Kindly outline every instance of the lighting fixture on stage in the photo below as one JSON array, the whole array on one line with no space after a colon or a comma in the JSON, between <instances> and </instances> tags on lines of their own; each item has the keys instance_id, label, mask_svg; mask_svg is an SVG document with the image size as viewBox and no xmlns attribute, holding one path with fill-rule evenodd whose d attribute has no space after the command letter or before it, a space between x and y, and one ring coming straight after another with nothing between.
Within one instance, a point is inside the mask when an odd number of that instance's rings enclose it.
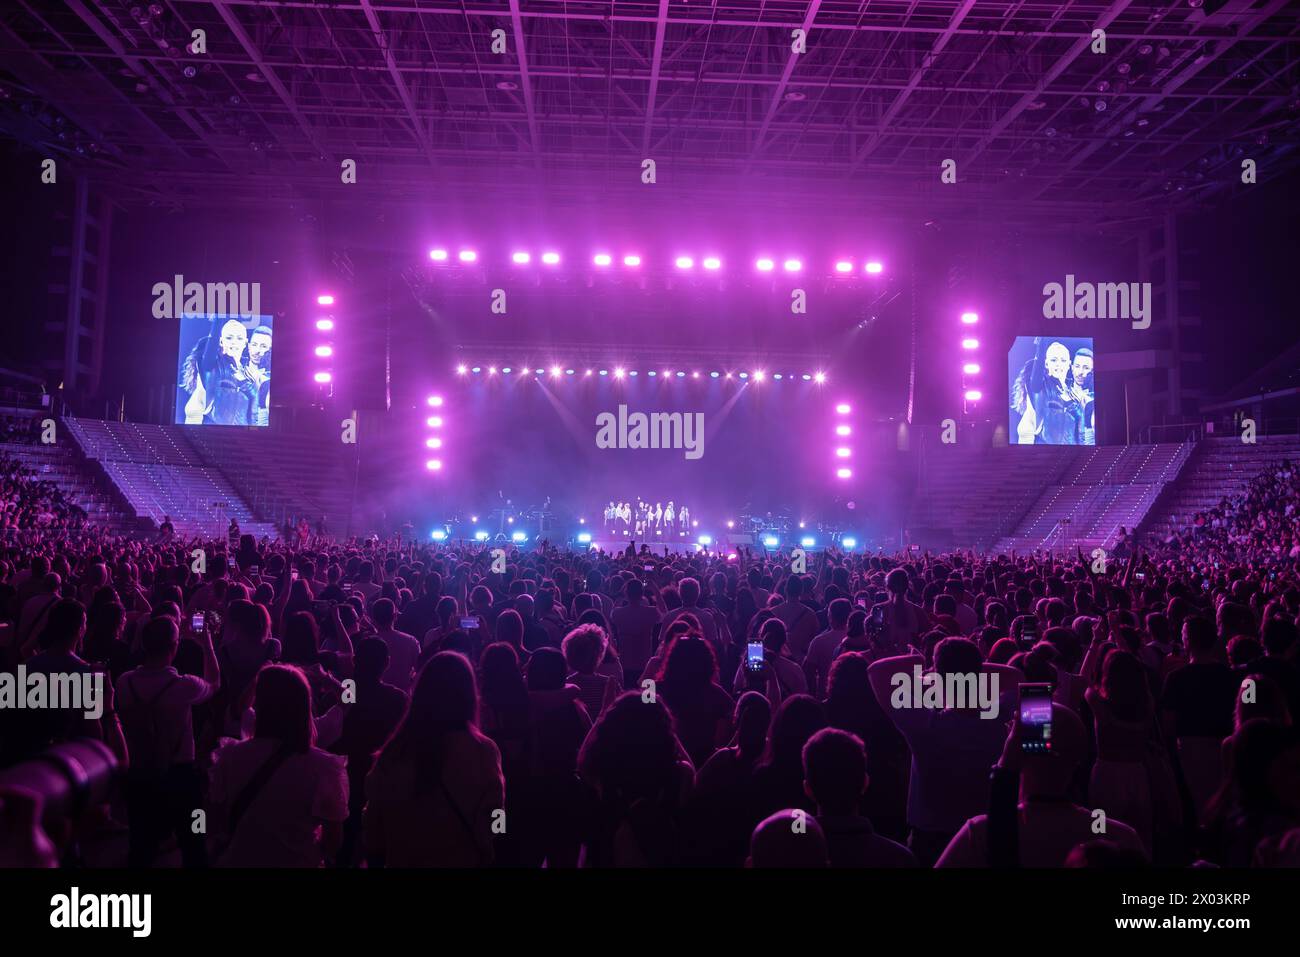
<instances>
[{"instance_id":1,"label":"lighting fixture on stage","mask_svg":"<svg viewBox=\"0 0 1300 957\"><path fill-rule=\"evenodd\" d=\"M599 376L607 376L609 371L605 369L601 369L597 371Z\"/></svg>"},{"instance_id":2,"label":"lighting fixture on stage","mask_svg":"<svg viewBox=\"0 0 1300 957\"><path fill-rule=\"evenodd\" d=\"M592 537L590 533L584 532L577 535L577 542L584 544L588 544L592 541Z\"/></svg>"},{"instance_id":3,"label":"lighting fixture on stage","mask_svg":"<svg viewBox=\"0 0 1300 957\"><path fill-rule=\"evenodd\" d=\"M438 528L440 529L434 529L431 533L431 538L436 541L443 541L447 538L447 533L444 529Z\"/></svg>"},{"instance_id":4,"label":"lighting fixture on stage","mask_svg":"<svg viewBox=\"0 0 1300 957\"><path fill-rule=\"evenodd\" d=\"M527 539L527 535L522 531L516 531L512 533L511 540L517 543L525 542Z\"/></svg>"},{"instance_id":5,"label":"lighting fixture on stage","mask_svg":"<svg viewBox=\"0 0 1300 957\"><path fill-rule=\"evenodd\" d=\"M734 520L727 520L726 524L729 529L734 527Z\"/></svg>"},{"instance_id":6,"label":"lighting fixture on stage","mask_svg":"<svg viewBox=\"0 0 1300 957\"><path fill-rule=\"evenodd\" d=\"M979 322L979 317L977 313L968 311L961 314L960 321L966 325L973 325Z\"/></svg>"},{"instance_id":7,"label":"lighting fixture on stage","mask_svg":"<svg viewBox=\"0 0 1300 957\"><path fill-rule=\"evenodd\" d=\"M461 375L467 374L467 367L463 364L457 365L457 373ZM477 372L477 366L475 370Z\"/></svg>"},{"instance_id":8,"label":"lighting fixture on stage","mask_svg":"<svg viewBox=\"0 0 1300 957\"><path fill-rule=\"evenodd\" d=\"M489 537L489 533L484 530L477 530L474 534L475 540L480 542L487 541Z\"/></svg>"},{"instance_id":9,"label":"lighting fixture on stage","mask_svg":"<svg viewBox=\"0 0 1300 957\"><path fill-rule=\"evenodd\" d=\"M557 377L561 375L563 370L558 366L553 366L551 369L551 374L553 377Z\"/></svg>"},{"instance_id":10,"label":"lighting fixture on stage","mask_svg":"<svg viewBox=\"0 0 1300 957\"><path fill-rule=\"evenodd\" d=\"M471 370L473 373L477 374L481 372L481 367L477 366L473 366Z\"/></svg>"},{"instance_id":11,"label":"lighting fixture on stage","mask_svg":"<svg viewBox=\"0 0 1300 957\"><path fill-rule=\"evenodd\" d=\"M431 428L441 428L443 424L443 419L439 416L432 416L426 419L426 425Z\"/></svg>"},{"instance_id":12,"label":"lighting fixture on stage","mask_svg":"<svg viewBox=\"0 0 1300 957\"><path fill-rule=\"evenodd\" d=\"M802 264L800 260L796 259L787 259L783 264L783 268L788 272L799 272L802 268Z\"/></svg>"},{"instance_id":13,"label":"lighting fixture on stage","mask_svg":"<svg viewBox=\"0 0 1300 957\"><path fill-rule=\"evenodd\" d=\"M443 262L447 260L448 256L448 250L440 248L436 248L429 251L429 256L432 261L439 262Z\"/></svg>"},{"instance_id":14,"label":"lighting fixture on stage","mask_svg":"<svg viewBox=\"0 0 1300 957\"><path fill-rule=\"evenodd\" d=\"M846 403L841 403L836 406L835 410L838 414L845 415L851 413L851 407Z\"/></svg>"},{"instance_id":15,"label":"lighting fixture on stage","mask_svg":"<svg viewBox=\"0 0 1300 957\"><path fill-rule=\"evenodd\" d=\"M471 518L471 522L476 523L477 523L478 519L478 515L472 515Z\"/></svg>"},{"instance_id":16,"label":"lighting fixture on stage","mask_svg":"<svg viewBox=\"0 0 1300 957\"><path fill-rule=\"evenodd\" d=\"M765 536L762 541L764 546L768 548L775 548L779 546L779 539L774 536Z\"/></svg>"},{"instance_id":17,"label":"lighting fixture on stage","mask_svg":"<svg viewBox=\"0 0 1300 957\"><path fill-rule=\"evenodd\" d=\"M431 437L426 440L426 447L432 449L437 449L442 447L442 439L437 437Z\"/></svg>"},{"instance_id":18,"label":"lighting fixture on stage","mask_svg":"<svg viewBox=\"0 0 1300 957\"><path fill-rule=\"evenodd\" d=\"M545 370L541 368L534 369L535 374L540 376L545 374Z\"/></svg>"},{"instance_id":19,"label":"lighting fixture on stage","mask_svg":"<svg viewBox=\"0 0 1300 957\"><path fill-rule=\"evenodd\" d=\"M801 376L802 380L806 381L810 381L812 377L808 374L807 375L806 373Z\"/></svg>"},{"instance_id":20,"label":"lighting fixture on stage","mask_svg":"<svg viewBox=\"0 0 1300 957\"><path fill-rule=\"evenodd\" d=\"M702 262L703 267L707 270L715 271L721 268L721 262L719 258L715 257L707 257Z\"/></svg>"},{"instance_id":21,"label":"lighting fixture on stage","mask_svg":"<svg viewBox=\"0 0 1300 957\"><path fill-rule=\"evenodd\" d=\"M818 384L824 384L826 377L823 372L818 372L814 374L814 381Z\"/></svg>"},{"instance_id":22,"label":"lighting fixture on stage","mask_svg":"<svg viewBox=\"0 0 1300 957\"><path fill-rule=\"evenodd\" d=\"M443 398L439 395L430 395L427 399L427 404L431 407L441 407L443 404Z\"/></svg>"},{"instance_id":23,"label":"lighting fixture on stage","mask_svg":"<svg viewBox=\"0 0 1300 957\"><path fill-rule=\"evenodd\" d=\"M334 321L329 318L321 318L316 321L315 326L318 331L324 331L326 332L334 330Z\"/></svg>"},{"instance_id":24,"label":"lighting fixture on stage","mask_svg":"<svg viewBox=\"0 0 1300 957\"><path fill-rule=\"evenodd\" d=\"M606 253L598 253L593 258L594 264L599 267L606 267L610 265L612 261L612 257Z\"/></svg>"},{"instance_id":25,"label":"lighting fixture on stage","mask_svg":"<svg viewBox=\"0 0 1300 957\"><path fill-rule=\"evenodd\" d=\"M544 252L541 258L543 263L547 265L557 265L560 261L560 257L558 253L553 251Z\"/></svg>"},{"instance_id":26,"label":"lighting fixture on stage","mask_svg":"<svg viewBox=\"0 0 1300 957\"><path fill-rule=\"evenodd\" d=\"M571 376L575 374L575 370L571 368L565 370L565 374Z\"/></svg>"},{"instance_id":27,"label":"lighting fixture on stage","mask_svg":"<svg viewBox=\"0 0 1300 957\"><path fill-rule=\"evenodd\" d=\"M322 371L320 372L316 372L313 377L314 381L319 384L329 384L332 380L332 375L328 372Z\"/></svg>"},{"instance_id":28,"label":"lighting fixture on stage","mask_svg":"<svg viewBox=\"0 0 1300 957\"><path fill-rule=\"evenodd\" d=\"M517 251L512 254L512 260L515 264L524 265L530 263L531 259L530 253L523 251Z\"/></svg>"},{"instance_id":29,"label":"lighting fixture on stage","mask_svg":"<svg viewBox=\"0 0 1300 957\"><path fill-rule=\"evenodd\" d=\"M640 255L630 254L623 257L623 263L625 266L634 268L640 266L642 261Z\"/></svg>"},{"instance_id":30,"label":"lighting fixture on stage","mask_svg":"<svg viewBox=\"0 0 1300 957\"><path fill-rule=\"evenodd\" d=\"M842 458L850 457L852 451L847 447L838 447L835 451L836 456Z\"/></svg>"},{"instance_id":31,"label":"lighting fixture on stage","mask_svg":"<svg viewBox=\"0 0 1300 957\"><path fill-rule=\"evenodd\" d=\"M837 477L841 479L847 479L852 477L852 471L848 468L839 468L836 473Z\"/></svg>"},{"instance_id":32,"label":"lighting fixture on stage","mask_svg":"<svg viewBox=\"0 0 1300 957\"><path fill-rule=\"evenodd\" d=\"M765 377L764 371L758 370L753 373L753 376L756 381L763 381Z\"/></svg>"},{"instance_id":33,"label":"lighting fixture on stage","mask_svg":"<svg viewBox=\"0 0 1300 957\"><path fill-rule=\"evenodd\" d=\"M470 263L475 262L478 257L476 251L469 249L459 251L458 258L461 262Z\"/></svg>"},{"instance_id":34,"label":"lighting fixture on stage","mask_svg":"<svg viewBox=\"0 0 1300 957\"><path fill-rule=\"evenodd\" d=\"M614 374L615 378L622 379L625 373L621 367L619 367L614 370Z\"/></svg>"},{"instance_id":35,"label":"lighting fixture on stage","mask_svg":"<svg viewBox=\"0 0 1300 957\"><path fill-rule=\"evenodd\" d=\"M698 539L698 544L706 546L712 544L712 538L707 535L701 535Z\"/></svg>"},{"instance_id":36,"label":"lighting fixture on stage","mask_svg":"<svg viewBox=\"0 0 1300 957\"><path fill-rule=\"evenodd\" d=\"M503 374L508 374L512 372L512 371L511 367L503 367L502 370L501 370Z\"/></svg>"},{"instance_id":37,"label":"lighting fixture on stage","mask_svg":"<svg viewBox=\"0 0 1300 957\"><path fill-rule=\"evenodd\" d=\"M442 461L438 459L431 459L426 462L426 468L431 471L436 471L442 469Z\"/></svg>"},{"instance_id":38,"label":"lighting fixture on stage","mask_svg":"<svg viewBox=\"0 0 1300 957\"><path fill-rule=\"evenodd\" d=\"M761 258L756 261L756 267L759 271L766 272L772 271L774 267L774 261L769 258Z\"/></svg>"},{"instance_id":39,"label":"lighting fixture on stage","mask_svg":"<svg viewBox=\"0 0 1300 957\"><path fill-rule=\"evenodd\" d=\"M507 523L509 524L513 524L515 520L513 516L509 516L508 518L507 516Z\"/></svg>"},{"instance_id":40,"label":"lighting fixture on stage","mask_svg":"<svg viewBox=\"0 0 1300 957\"><path fill-rule=\"evenodd\" d=\"M806 523L804 521L800 521L798 524L798 528L802 529L806 527Z\"/></svg>"},{"instance_id":41,"label":"lighting fixture on stage","mask_svg":"<svg viewBox=\"0 0 1300 957\"><path fill-rule=\"evenodd\" d=\"M494 366L489 366L488 370L490 375L495 375L497 372L497 368Z\"/></svg>"},{"instance_id":42,"label":"lighting fixture on stage","mask_svg":"<svg viewBox=\"0 0 1300 957\"><path fill-rule=\"evenodd\" d=\"M697 379L700 377L700 373L698 371L694 371L692 374L692 378Z\"/></svg>"},{"instance_id":43,"label":"lighting fixture on stage","mask_svg":"<svg viewBox=\"0 0 1300 957\"><path fill-rule=\"evenodd\" d=\"M851 434L851 427L848 425L837 425L835 431L838 436L847 436Z\"/></svg>"},{"instance_id":44,"label":"lighting fixture on stage","mask_svg":"<svg viewBox=\"0 0 1300 957\"><path fill-rule=\"evenodd\" d=\"M693 268L694 262L692 258L688 256L680 256L675 259L675 264L678 269L687 270Z\"/></svg>"},{"instance_id":45,"label":"lighting fixture on stage","mask_svg":"<svg viewBox=\"0 0 1300 957\"><path fill-rule=\"evenodd\" d=\"M333 305L335 300L333 295L329 294L322 294L317 296L317 304L324 306Z\"/></svg>"},{"instance_id":46,"label":"lighting fixture on stage","mask_svg":"<svg viewBox=\"0 0 1300 957\"><path fill-rule=\"evenodd\" d=\"M741 372L740 374L739 372L739 378L744 379L748 379L749 377L749 373L745 372Z\"/></svg>"},{"instance_id":47,"label":"lighting fixture on stage","mask_svg":"<svg viewBox=\"0 0 1300 957\"><path fill-rule=\"evenodd\" d=\"M842 546L846 549L851 550L857 547L857 540L852 537L844 537L841 541Z\"/></svg>"},{"instance_id":48,"label":"lighting fixture on stage","mask_svg":"<svg viewBox=\"0 0 1300 957\"><path fill-rule=\"evenodd\" d=\"M883 272L883 265L877 261L871 261L866 263L865 270L868 274L879 274Z\"/></svg>"},{"instance_id":49,"label":"lighting fixture on stage","mask_svg":"<svg viewBox=\"0 0 1300 957\"><path fill-rule=\"evenodd\" d=\"M979 401L982 397L982 392L976 389L970 389L965 392L964 396L967 401Z\"/></svg>"},{"instance_id":50,"label":"lighting fixture on stage","mask_svg":"<svg viewBox=\"0 0 1300 957\"><path fill-rule=\"evenodd\" d=\"M851 262L846 260L836 261L835 268L836 272L843 274L851 272L853 267Z\"/></svg>"},{"instance_id":51,"label":"lighting fixture on stage","mask_svg":"<svg viewBox=\"0 0 1300 957\"><path fill-rule=\"evenodd\" d=\"M710 377L715 379L719 378L719 373L716 371L711 371L710 373Z\"/></svg>"},{"instance_id":52,"label":"lighting fixture on stage","mask_svg":"<svg viewBox=\"0 0 1300 957\"><path fill-rule=\"evenodd\" d=\"M968 350L973 350L979 348L979 340L972 338L966 338L961 341L962 348Z\"/></svg>"},{"instance_id":53,"label":"lighting fixture on stage","mask_svg":"<svg viewBox=\"0 0 1300 957\"><path fill-rule=\"evenodd\" d=\"M589 376L593 375L593 370L589 368L585 372L585 376Z\"/></svg>"},{"instance_id":54,"label":"lighting fixture on stage","mask_svg":"<svg viewBox=\"0 0 1300 957\"><path fill-rule=\"evenodd\" d=\"M978 363L971 362L963 365L963 373L972 375L977 374L982 370Z\"/></svg>"},{"instance_id":55,"label":"lighting fixture on stage","mask_svg":"<svg viewBox=\"0 0 1300 957\"><path fill-rule=\"evenodd\" d=\"M806 536L800 539L801 547L808 548L815 546L815 539L810 536Z\"/></svg>"},{"instance_id":56,"label":"lighting fixture on stage","mask_svg":"<svg viewBox=\"0 0 1300 957\"><path fill-rule=\"evenodd\" d=\"M676 373L676 377L681 378L685 377L686 373L683 371L677 371Z\"/></svg>"},{"instance_id":57,"label":"lighting fixture on stage","mask_svg":"<svg viewBox=\"0 0 1300 957\"><path fill-rule=\"evenodd\" d=\"M317 358L327 358L332 356L332 347L328 345L315 346L314 353Z\"/></svg>"}]
</instances>

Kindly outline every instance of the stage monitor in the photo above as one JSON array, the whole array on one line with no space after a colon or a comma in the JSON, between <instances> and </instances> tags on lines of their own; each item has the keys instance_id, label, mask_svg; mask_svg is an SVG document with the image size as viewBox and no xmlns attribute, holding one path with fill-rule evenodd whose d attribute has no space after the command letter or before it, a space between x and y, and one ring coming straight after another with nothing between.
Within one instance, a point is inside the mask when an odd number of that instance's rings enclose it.
<instances>
[{"instance_id":1,"label":"stage monitor","mask_svg":"<svg viewBox=\"0 0 1300 957\"><path fill-rule=\"evenodd\" d=\"M1093 338L1088 337L1028 336L1015 339L1008 353L1009 403L1009 434L1013 444L1096 445Z\"/></svg>"},{"instance_id":2,"label":"stage monitor","mask_svg":"<svg viewBox=\"0 0 1300 957\"><path fill-rule=\"evenodd\" d=\"M185 316L179 321L178 373L174 423L193 425L228 425L262 427L269 425L273 317L269 316L242 318L225 315Z\"/></svg>"}]
</instances>

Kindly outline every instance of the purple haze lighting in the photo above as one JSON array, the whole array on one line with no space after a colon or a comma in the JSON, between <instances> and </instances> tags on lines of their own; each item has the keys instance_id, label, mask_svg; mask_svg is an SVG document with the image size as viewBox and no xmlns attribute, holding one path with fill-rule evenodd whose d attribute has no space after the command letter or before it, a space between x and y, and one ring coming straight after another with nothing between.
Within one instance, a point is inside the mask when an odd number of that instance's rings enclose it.
<instances>
[{"instance_id":1,"label":"purple haze lighting","mask_svg":"<svg viewBox=\"0 0 1300 957\"><path fill-rule=\"evenodd\" d=\"M467 367L463 364L457 365L457 373L463 375L467 373ZM477 366L475 370L477 372Z\"/></svg>"},{"instance_id":2,"label":"purple haze lighting","mask_svg":"<svg viewBox=\"0 0 1300 957\"><path fill-rule=\"evenodd\" d=\"M982 397L982 393L978 390L972 389L965 392L965 398L969 401L979 401Z\"/></svg>"},{"instance_id":3,"label":"purple haze lighting","mask_svg":"<svg viewBox=\"0 0 1300 957\"><path fill-rule=\"evenodd\" d=\"M489 366L488 370L489 374L494 375L497 373L497 368L494 366Z\"/></svg>"},{"instance_id":4,"label":"purple haze lighting","mask_svg":"<svg viewBox=\"0 0 1300 957\"><path fill-rule=\"evenodd\" d=\"M838 447L835 451L836 456L842 458L848 458L851 454L851 450L847 447Z\"/></svg>"},{"instance_id":5,"label":"purple haze lighting","mask_svg":"<svg viewBox=\"0 0 1300 957\"><path fill-rule=\"evenodd\" d=\"M598 253L593 258L594 264L599 267L606 267L610 265L612 261L612 257L606 253Z\"/></svg>"},{"instance_id":6,"label":"purple haze lighting","mask_svg":"<svg viewBox=\"0 0 1300 957\"><path fill-rule=\"evenodd\" d=\"M640 255L631 254L623 256L623 264L628 267L639 267L642 261Z\"/></svg>"},{"instance_id":7,"label":"purple haze lighting","mask_svg":"<svg viewBox=\"0 0 1300 957\"><path fill-rule=\"evenodd\" d=\"M680 269L687 270L693 268L694 262L692 258L688 256L680 256L676 258L675 263L676 267Z\"/></svg>"},{"instance_id":8,"label":"purple haze lighting","mask_svg":"<svg viewBox=\"0 0 1300 957\"><path fill-rule=\"evenodd\" d=\"M442 469L442 461L439 459L431 459L426 461L426 468L431 471L436 471Z\"/></svg>"},{"instance_id":9,"label":"purple haze lighting","mask_svg":"<svg viewBox=\"0 0 1300 957\"><path fill-rule=\"evenodd\" d=\"M585 376L589 376L593 375L593 370L589 368L585 371Z\"/></svg>"},{"instance_id":10,"label":"purple haze lighting","mask_svg":"<svg viewBox=\"0 0 1300 957\"><path fill-rule=\"evenodd\" d=\"M426 425L431 428L441 428L443 424L443 419L439 416L431 416L426 419Z\"/></svg>"},{"instance_id":11,"label":"purple haze lighting","mask_svg":"<svg viewBox=\"0 0 1300 957\"><path fill-rule=\"evenodd\" d=\"M970 325L974 325L979 321L979 317L977 313L970 311L961 313L960 320L963 324Z\"/></svg>"},{"instance_id":12,"label":"purple haze lighting","mask_svg":"<svg viewBox=\"0 0 1300 957\"><path fill-rule=\"evenodd\" d=\"M435 449L441 448L442 444L442 439L437 437L433 437L426 440L426 448Z\"/></svg>"},{"instance_id":13,"label":"purple haze lighting","mask_svg":"<svg viewBox=\"0 0 1300 957\"><path fill-rule=\"evenodd\" d=\"M721 266L721 260L717 257L711 257L704 258L702 262L703 267L707 270L718 270Z\"/></svg>"},{"instance_id":14,"label":"purple haze lighting","mask_svg":"<svg viewBox=\"0 0 1300 957\"><path fill-rule=\"evenodd\" d=\"M974 338L966 338L961 341L962 348L968 350L973 350L979 348L979 341Z\"/></svg>"},{"instance_id":15,"label":"purple haze lighting","mask_svg":"<svg viewBox=\"0 0 1300 957\"><path fill-rule=\"evenodd\" d=\"M971 375L977 374L982 370L978 363L971 362L963 365L962 369L963 373Z\"/></svg>"},{"instance_id":16,"label":"purple haze lighting","mask_svg":"<svg viewBox=\"0 0 1300 957\"><path fill-rule=\"evenodd\" d=\"M765 373L760 370L753 372L753 378L757 381L763 381L765 377Z\"/></svg>"},{"instance_id":17,"label":"purple haze lighting","mask_svg":"<svg viewBox=\"0 0 1300 957\"><path fill-rule=\"evenodd\" d=\"M430 395L427 399L427 404L431 407L441 407L443 404L443 398L439 395Z\"/></svg>"},{"instance_id":18,"label":"purple haze lighting","mask_svg":"<svg viewBox=\"0 0 1300 957\"><path fill-rule=\"evenodd\" d=\"M334 328L334 320L327 318L321 318L316 321L315 326L318 331L332 331Z\"/></svg>"},{"instance_id":19,"label":"purple haze lighting","mask_svg":"<svg viewBox=\"0 0 1300 957\"><path fill-rule=\"evenodd\" d=\"M838 436L847 436L851 434L851 426L842 424L836 427L835 431Z\"/></svg>"},{"instance_id":20,"label":"purple haze lighting","mask_svg":"<svg viewBox=\"0 0 1300 957\"><path fill-rule=\"evenodd\" d=\"M836 406L835 411L841 415L848 415L851 411L851 407L846 403L841 403Z\"/></svg>"},{"instance_id":21,"label":"purple haze lighting","mask_svg":"<svg viewBox=\"0 0 1300 957\"><path fill-rule=\"evenodd\" d=\"M558 253L553 251L544 252L541 258L543 263L547 265L557 265L560 261L560 257Z\"/></svg>"},{"instance_id":22,"label":"purple haze lighting","mask_svg":"<svg viewBox=\"0 0 1300 957\"><path fill-rule=\"evenodd\" d=\"M836 261L835 270L840 273L849 273L852 269L852 263L846 260Z\"/></svg>"},{"instance_id":23,"label":"purple haze lighting","mask_svg":"<svg viewBox=\"0 0 1300 957\"><path fill-rule=\"evenodd\" d=\"M614 376L619 379L623 378L625 373L623 368L619 367L614 370Z\"/></svg>"},{"instance_id":24,"label":"purple haze lighting","mask_svg":"<svg viewBox=\"0 0 1300 957\"><path fill-rule=\"evenodd\" d=\"M332 354L332 347L328 345L320 345L315 347L314 353L316 357L323 358L329 358Z\"/></svg>"},{"instance_id":25,"label":"purple haze lighting","mask_svg":"<svg viewBox=\"0 0 1300 957\"><path fill-rule=\"evenodd\" d=\"M440 248L430 249L429 256L432 261L439 262L447 261L448 255L448 250Z\"/></svg>"},{"instance_id":26,"label":"purple haze lighting","mask_svg":"<svg viewBox=\"0 0 1300 957\"><path fill-rule=\"evenodd\" d=\"M871 261L865 264L865 271L870 274L879 274L883 272L883 264L877 261Z\"/></svg>"},{"instance_id":27,"label":"purple haze lighting","mask_svg":"<svg viewBox=\"0 0 1300 957\"><path fill-rule=\"evenodd\" d=\"M462 262L470 263L476 261L478 257L476 251L469 249L459 251L458 255L458 259Z\"/></svg>"},{"instance_id":28,"label":"purple haze lighting","mask_svg":"<svg viewBox=\"0 0 1300 957\"><path fill-rule=\"evenodd\" d=\"M325 384L331 382L332 377L330 373L326 371L321 371L314 374L313 378L316 383Z\"/></svg>"},{"instance_id":29,"label":"purple haze lighting","mask_svg":"<svg viewBox=\"0 0 1300 957\"><path fill-rule=\"evenodd\" d=\"M317 303L324 306L333 305L335 300L333 295L329 294L322 294L317 296Z\"/></svg>"},{"instance_id":30,"label":"purple haze lighting","mask_svg":"<svg viewBox=\"0 0 1300 957\"><path fill-rule=\"evenodd\" d=\"M841 479L848 479L852 477L852 470L846 467L838 469L836 473L836 476Z\"/></svg>"},{"instance_id":31,"label":"purple haze lighting","mask_svg":"<svg viewBox=\"0 0 1300 957\"><path fill-rule=\"evenodd\" d=\"M827 378L824 373L819 371L814 376L814 381L819 384L823 384Z\"/></svg>"},{"instance_id":32,"label":"purple haze lighting","mask_svg":"<svg viewBox=\"0 0 1300 957\"><path fill-rule=\"evenodd\" d=\"M553 366L551 369L551 375L556 378L562 374L562 369L558 366Z\"/></svg>"},{"instance_id":33,"label":"purple haze lighting","mask_svg":"<svg viewBox=\"0 0 1300 957\"><path fill-rule=\"evenodd\" d=\"M761 258L756 261L756 268L760 271L767 272L773 270L775 265L773 260L769 258Z\"/></svg>"},{"instance_id":34,"label":"purple haze lighting","mask_svg":"<svg viewBox=\"0 0 1300 957\"><path fill-rule=\"evenodd\" d=\"M527 264L531 261L531 255L525 251L517 251L512 254L512 261L516 264L522 265Z\"/></svg>"},{"instance_id":35,"label":"purple haze lighting","mask_svg":"<svg viewBox=\"0 0 1300 957\"><path fill-rule=\"evenodd\" d=\"M783 264L784 269L789 272L799 272L802 268L802 264L800 260L794 259L786 259Z\"/></svg>"}]
</instances>

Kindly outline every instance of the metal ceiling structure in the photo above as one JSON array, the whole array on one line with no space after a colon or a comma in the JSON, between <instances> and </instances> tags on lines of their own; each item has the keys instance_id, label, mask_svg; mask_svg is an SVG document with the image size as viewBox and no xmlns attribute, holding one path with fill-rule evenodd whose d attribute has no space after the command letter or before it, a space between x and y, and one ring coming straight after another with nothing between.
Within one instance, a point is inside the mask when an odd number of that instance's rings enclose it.
<instances>
[{"instance_id":1,"label":"metal ceiling structure","mask_svg":"<svg viewBox=\"0 0 1300 957\"><path fill-rule=\"evenodd\" d=\"M658 184L678 196L797 197L839 211L899 212L919 199L948 212L1074 221L1139 216L1241 189L1241 160L1255 159L1261 182L1295 171L1300 154L1300 6L1287 0L716 0L467 0L361 0L354 2L290 0L8 1L0 18L0 132L45 156L64 156L124 203L232 206L315 200L430 201L450 189L526 200L600 189L612 198L641 188L642 160L656 160ZM357 161L357 185L341 186L340 162ZM956 160L956 184L940 183L941 163ZM206 31L206 54L188 49L195 29ZM1106 53L1093 52L1095 29L1105 30ZM806 52L794 52L795 30L806 31Z\"/></svg>"}]
</instances>

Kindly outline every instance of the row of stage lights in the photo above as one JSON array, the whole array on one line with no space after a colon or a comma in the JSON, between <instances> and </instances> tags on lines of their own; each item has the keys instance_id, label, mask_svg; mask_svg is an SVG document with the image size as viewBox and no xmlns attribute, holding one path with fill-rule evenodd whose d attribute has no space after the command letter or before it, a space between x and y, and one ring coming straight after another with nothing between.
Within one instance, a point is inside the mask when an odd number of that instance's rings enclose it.
<instances>
[{"instance_id":1,"label":"row of stage lights","mask_svg":"<svg viewBox=\"0 0 1300 957\"><path fill-rule=\"evenodd\" d=\"M962 383L964 411L969 411L972 404L979 402L982 398L982 391L971 384L971 380L981 372L981 367L975 356L981 346L977 337L968 334L961 339L961 346L965 355L962 362ZM960 321L962 325L969 328L978 324L980 316L972 311L966 311L960 314Z\"/></svg>"},{"instance_id":2,"label":"row of stage lights","mask_svg":"<svg viewBox=\"0 0 1300 957\"><path fill-rule=\"evenodd\" d=\"M426 418L425 424L429 432L425 440L425 449L432 450L435 457L426 459L425 468L430 471L441 471L443 467L442 450L444 443L442 432L444 421L443 411L444 403L443 397L437 394L428 396L426 403L433 413Z\"/></svg>"},{"instance_id":3,"label":"row of stage lights","mask_svg":"<svg viewBox=\"0 0 1300 957\"><path fill-rule=\"evenodd\" d=\"M451 265L457 263L468 266L476 265L481 260L478 251L471 248L460 249L453 255L447 248L435 248L429 251L429 259L437 264ZM673 258L672 263L678 271L692 271L698 266L708 272L720 272L723 268L723 260L717 255L708 255L698 258L694 255L683 254ZM801 273L805 267L804 261L797 257L788 257L779 261L772 256L762 255L754 260L752 268L761 273L775 272L778 268L789 273ZM883 274L884 264L877 260L868 260L859 267L854 259L841 258L834 261L833 272L840 277L848 277L860 272L874 276ZM614 267L616 257L611 253L598 251L591 256L591 267L602 270ZM531 251L517 250L511 253L510 262L518 268L533 265L534 257ZM639 253L627 253L617 258L625 269L640 269L646 261ZM562 264L561 254L556 250L543 251L538 258L543 266L556 267Z\"/></svg>"},{"instance_id":4,"label":"row of stage lights","mask_svg":"<svg viewBox=\"0 0 1300 957\"><path fill-rule=\"evenodd\" d=\"M765 548L774 549L782 547L781 539L776 534L767 534L760 539ZM449 541L452 537L446 528L436 528L431 533L432 540L439 542ZM573 536L577 543L594 547L592 532L582 531ZM840 547L850 552L858 546L857 538L850 536L842 536L839 542ZM707 534L703 534L696 537L695 544L705 550L715 543L713 537ZM813 536L806 535L799 538L798 545L804 548L817 548L817 539ZM528 534L521 530L511 532L510 539L514 544L522 544L528 541ZM491 533L481 529L474 533L474 540L480 543L488 542L491 538ZM729 527L734 523L728 522Z\"/></svg>"},{"instance_id":5,"label":"row of stage lights","mask_svg":"<svg viewBox=\"0 0 1300 957\"><path fill-rule=\"evenodd\" d=\"M316 297L317 305L323 309L323 314L319 315L315 322L315 328L319 336L314 346L313 353L319 364L323 359L323 364L314 372L313 379L323 396L333 395L332 359L334 352L334 342L333 335L336 325L333 307L335 303L335 296L325 292Z\"/></svg>"},{"instance_id":6,"label":"row of stage lights","mask_svg":"<svg viewBox=\"0 0 1300 957\"><path fill-rule=\"evenodd\" d=\"M769 373L763 370L740 373L712 371L706 373L667 369L662 371L650 370L645 373L648 377L673 378L685 378L700 379L705 376L714 379L730 380L734 378L762 382L770 378L774 380L801 380L824 384L827 380L825 373L820 371L813 373ZM488 366L459 364L456 368L457 374L462 376L470 374L505 375L517 374L524 375L544 376L548 374L547 368L518 368L492 365ZM586 368L581 377L603 376L621 380L627 377L636 377L640 374L639 370L629 370L617 366L612 370L605 368L596 369ZM553 378L579 375L578 369L553 365L549 369L549 375Z\"/></svg>"}]
</instances>

